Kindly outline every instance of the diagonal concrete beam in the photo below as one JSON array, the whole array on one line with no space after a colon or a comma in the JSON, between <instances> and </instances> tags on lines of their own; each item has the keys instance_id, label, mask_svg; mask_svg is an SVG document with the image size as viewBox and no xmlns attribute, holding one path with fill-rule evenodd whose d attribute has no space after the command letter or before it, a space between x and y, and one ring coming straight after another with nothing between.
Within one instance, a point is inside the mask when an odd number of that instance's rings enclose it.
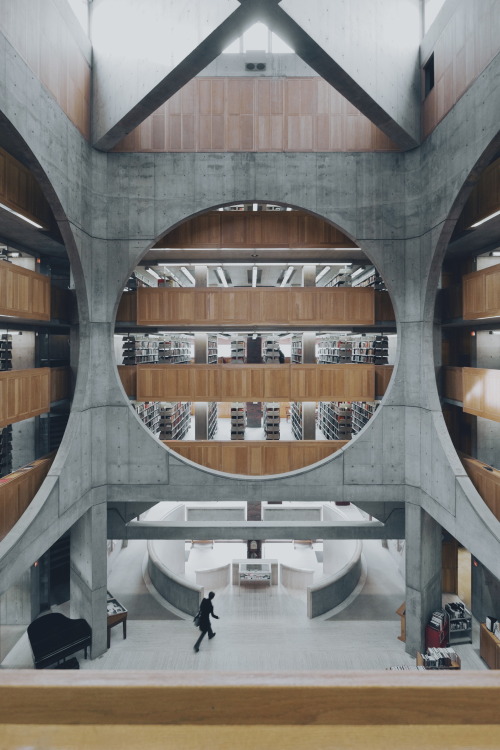
<instances>
[{"instance_id":1,"label":"diagonal concrete beam","mask_svg":"<svg viewBox=\"0 0 500 750\"><path fill-rule=\"evenodd\" d=\"M247 0L241 5L238 0L146 0L140 3L135 0L94 0L92 5L91 34L93 46L93 83L92 136L94 148L108 151L217 57L233 41L258 19L262 7L261 0Z\"/></svg>"},{"instance_id":2,"label":"diagonal concrete beam","mask_svg":"<svg viewBox=\"0 0 500 750\"><path fill-rule=\"evenodd\" d=\"M300 0L281 0L278 6L275 2L262 7L263 21L290 46L312 68L404 150L415 148L420 143L420 114L419 49L421 34L420 0L316 0L312 5Z\"/></svg>"}]
</instances>

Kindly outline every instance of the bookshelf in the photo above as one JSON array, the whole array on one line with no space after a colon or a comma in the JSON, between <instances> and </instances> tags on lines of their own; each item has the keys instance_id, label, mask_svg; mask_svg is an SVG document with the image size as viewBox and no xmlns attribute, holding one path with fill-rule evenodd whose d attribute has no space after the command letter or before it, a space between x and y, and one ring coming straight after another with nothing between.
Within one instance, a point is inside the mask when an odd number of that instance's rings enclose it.
<instances>
[{"instance_id":1,"label":"bookshelf","mask_svg":"<svg viewBox=\"0 0 500 750\"><path fill-rule=\"evenodd\" d=\"M159 436L160 428L159 424L160 420L159 402L135 402L134 405L136 412L145 425L155 436Z\"/></svg>"},{"instance_id":2,"label":"bookshelf","mask_svg":"<svg viewBox=\"0 0 500 750\"><path fill-rule=\"evenodd\" d=\"M244 440L246 421L246 405L243 403L233 403L230 410L231 420L231 440Z\"/></svg>"},{"instance_id":3,"label":"bookshelf","mask_svg":"<svg viewBox=\"0 0 500 750\"><path fill-rule=\"evenodd\" d=\"M449 626L449 644L472 643L472 616L470 611L466 609L465 605L461 602L452 602L445 605L445 610L448 614Z\"/></svg>"},{"instance_id":4,"label":"bookshelf","mask_svg":"<svg viewBox=\"0 0 500 750\"><path fill-rule=\"evenodd\" d=\"M190 364L192 357L192 346L191 342L187 337L177 336L173 336L158 341L158 357L157 362L165 364Z\"/></svg>"},{"instance_id":5,"label":"bookshelf","mask_svg":"<svg viewBox=\"0 0 500 750\"><path fill-rule=\"evenodd\" d=\"M461 669L461 659L452 647L441 647L437 648L431 647L426 649L424 654L417 652L416 659L416 666L422 666L428 670L456 670Z\"/></svg>"},{"instance_id":6,"label":"bookshelf","mask_svg":"<svg viewBox=\"0 0 500 750\"><path fill-rule=\"evenodd\" d=\"M161 440L182 440L185 436L190 427L191 421L191 402L165 402L159 404L159 414L158 422L159 436Z\"/></svg>"},{"instance_id":7,"label":"bookshelf","mask_svg":"<svg viewBox=\"0 0 500 750\"><path fill-rule=\"evenodd\" d=\"M208 336L208 345L207 364L217 364L218 360L218 352L217 339L217 335L212 334Z\"/></svg>"},{"instance_id":8,"label":"bookshelf","mask_svg":"<svg viewBox=\"0 0 500 750\"><path fill-rule=\"evenodd\" d=\"M318 364L326 364L330 363L339 364L347 363L351 362L352 348L352 341L346 337L340 338L328 336L320 338L317 348L317 360Z\"/></svg>"},{"instance_id":9,"label":"bookshelf","mask_svg":"<svg viewBox=\"0 0 500 750\"><path fill-rule=\"evenodd\" d=\"M425 628L425 641L426 649L433 648L443 648L448 646L449 623L448 616L445 610L437 610L433 612L429 621Z\"/></svg>"},{"instance_id":10,"label":"bookshelf","mask_svg":"<svg viewBox=\"0 0 500 750\"><path fill-rule=\"evenodd\" d=\"M159 343L158 339L144 335L135 334L131 334L122 337L123 365L131 365L149 363L158 363Z\"/></svg>"},{"instance_id":11,"label":"bookshelf","mask_svg":"<svg viewBox=\"0 0 500 750\"><path fill-rule=\"evenodd\" d=\"M291 362L297 364L301 364L303 360L302 353L302 336L296 335L292 336L291 349Z\"/></svg>"},{"instance_id":12,"label":"bookshelf","mask_svg":"<svg viewBox=\"0 0 500 750\"><path fill-rule=\"evenodd\" d=\"M279 341L276 337L272 336L268 336L263 339L262 358L264 363L279 364L279 354L280 346Z\"/></svg>"},{"instance_id":13,"label":"bookshelf","mask_svg":"<svg viewBox=\"0 0 500 750\"><path fill-rule=\"evenodd\" d=\"M280 403L266 403L264 407L264 429L266 440L280 440Z\"/></svg>"},{"instance_id":14,"label":"bookshelf","mask_svg":"<svg viewBox=\"0 0 500 750\"><path fill-rule=\"evenodd\" d=\"M352 340L352 354L351 361L354 362L379 365L388 364L388 336L378 335L374 337L364 337Z\"/></svg>"},{"instance_id":15,"label":"bookshelf","mask_svg":"<svg viewBox=\"0 0 500 750\"><path fill-rule=\"evenodd\" d=\"M9 425L0 430L0 477L6 476L6 475L11 473L12 469L12 425Z\"/></svg>"},{"instance_id":16,"label":"bookshelf","mask_svg":"<svg viewBox=\"0 0 500 750\"><path fill-rule=\"evenodd\" d=\"M6 371L12 369L12 334L2 334L0 337L0 371Z\"/></svg>"},{"instance_id":17,"label":"bookshelf","mask_svg":"<svg viewBox=\"0 0 500 750\"><path fill-rule=\"evenodd\" d=\"M318 407L318 416L317 421L318 427L326 438L332 440L350 440L352 432L352 405L348 402L319 402Z\"/></svg>"},{"instance_id":18,"label":"bookshelf","mask_svg":"<svg viewBox=\"0 0 500 750\"><path fill-rule=\"evenodd\" d=\"M352 434L356 434L364 427L374 414L380 402L378 401L371 402L352 402Z\"/></svg>"},{"instance_id":19,"label":"bookshelf","mask_svg":"<svg viewBox=\"0 0 500 750\"><path fill-rule=\"evenodd\" d=\"M208 407L208 440L212 439L217 431L218 427L218 406L217 402L209 402Z\"/></svg>"},{"instance_id":20,"label":"bookshelf","mask_svg":"<svg viewBox=\"0 0 500 750\"><path fill-rule=\"evenodd\" d=\"M231 340L231 364L241 364L245 362L246 356L246 340L243 338L240 338Z\"/></svg>"},{"instance_id":21,"label":"bookshelf","mask_svg":"<svg viewBox=\"0 0 500 750\"><path fill-rule=\"evenodd\" d=\"M303 431L302 408L302 403L298 402L290 402L290 413L292 432L293 435L296 440L303 440Z\"/></svg>"}]
</instances>

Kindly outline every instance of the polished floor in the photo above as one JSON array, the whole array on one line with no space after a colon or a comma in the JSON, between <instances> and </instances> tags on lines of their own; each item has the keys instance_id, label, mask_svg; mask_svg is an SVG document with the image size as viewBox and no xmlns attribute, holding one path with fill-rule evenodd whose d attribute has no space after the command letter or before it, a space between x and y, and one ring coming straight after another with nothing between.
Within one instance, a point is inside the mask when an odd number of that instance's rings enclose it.
<instances>
[{"instance_id":1,"label":"polished floor","mask_svg":"<svg viewBox=\"0 0 500 750\"><path fill-rule=\"evenodd\" d=\"M198 634L190 618L181 617L165 607L159 597L154 595L144 574L145 542L132 542L115 557L107 586L128 610L127 639L123 639L120 625L111 631L111 648L102 656L92 661L80 658L80 669L142 670L215 670L247 672L358 670L377 670L414 663L397 637L400 632L400 621L395 611L404 599L404 585L391 553L377 541L366 541L364 545L365 573L360 587L342 609L313 620L307 618L304 592L290 592L280 586L249 588L228 586L215 592L214 608L220 619L214 622L215 638L210 641L205 637L198 654L192 650ZM32 668L31 652L25 632L1 663L4 668ZM479 655L478 626L475 622L473 643L457 646L463 669L486 669Z\"/></svg>"}]
</instances>

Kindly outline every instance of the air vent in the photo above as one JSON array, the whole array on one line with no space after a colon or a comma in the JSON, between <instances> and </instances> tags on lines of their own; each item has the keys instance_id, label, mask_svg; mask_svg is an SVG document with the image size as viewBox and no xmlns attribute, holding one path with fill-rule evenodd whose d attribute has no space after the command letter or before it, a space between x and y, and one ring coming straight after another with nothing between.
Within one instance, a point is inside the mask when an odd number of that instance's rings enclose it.
<instances>
[{"instance_id":1,"label":"air vent","mask_svg":"<svg viewBox=\"0 0 500 750\"><path fill-rule=\"evenodd\" d=\"M256 63L252 62L249 62L245 63L245 71L260 72L266 70L266 63L260 62Z\"/></svg>"}]
</instances>

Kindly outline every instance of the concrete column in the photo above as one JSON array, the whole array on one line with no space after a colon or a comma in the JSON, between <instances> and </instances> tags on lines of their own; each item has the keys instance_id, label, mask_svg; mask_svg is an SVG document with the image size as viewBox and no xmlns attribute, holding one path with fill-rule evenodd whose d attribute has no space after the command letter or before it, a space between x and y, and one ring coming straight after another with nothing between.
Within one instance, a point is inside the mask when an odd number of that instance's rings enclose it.
<instances>
[{"instance_id":1,"label":"concrete column","mask_svg":"<svg viewBox=\"0 0 500 750\"><path fill-rule=\"evenodd\" d=\"M316 340L316 336L315 332L304 332L302 335L302 362L305 364L316 364L316 352L315 348Z\"/></svg>"},{"instance_id":2,"label":"concrete column","mask_svg":"<svg viewBox=\"0 0 500 750\"><path fill-rule=\"evenodd\" d=\"M195 265L195 271L194 275L195 279L195 286L204 288L208 286L208 267L205 265Z\"/></svg>"},{"instance_id":3,"label":"concrete column","mask_svg":"<svg viewBox=\"0 0 500 750\"><path fill-rule=\"evenodd\" d=\"M406 507L406 652L413 655L425 648L425 627L432 612L442 607L441 564L442 537L441 526L419 506L407 502Z\"/></svg>"},{"instance_id":4,"label":"concrete column","mask_svg":"<svg viewBox=\"0 0 500 750\"><path fill-rule=\"evenodd\" d=\"M196 332L194 338L194 359L196 364L206 364L208 361L208 334L201 332Z\"/></svg>"},{"instance_id":5,"label":"concrete column","mask_svg":"<svg viewBox=\"0 0 500 750\"><path fill-rule=\"evenodd\" d=\"M304 265L302 271L302 286L305 287L316 286L316 265Z\"/></svg>"},{"instance_id":6,"label":"concrete column","mask_svg":"<svg viewBox=\"0 0 500 750\"><path fill-rule=\"evenodd\" d=\"M75 618L84 618L92 628L91 659L96 658L107 650L107 621L106 608L107 576L107 525L105 496L102 503L96 498L97 503L90 508L71 529L70 566L70 617Z\"/></svg>"},{"instance_id":7,"label":"concrete column","mask_svg":"<svg viewBox=\"0 0 500 750\"><path fill-rule=\"evenodd\" d=\"M314 440L316 435L315 412L316 405L315 402L302 402L302 438L305 440Z\"/></svg>"}]
</instances>

